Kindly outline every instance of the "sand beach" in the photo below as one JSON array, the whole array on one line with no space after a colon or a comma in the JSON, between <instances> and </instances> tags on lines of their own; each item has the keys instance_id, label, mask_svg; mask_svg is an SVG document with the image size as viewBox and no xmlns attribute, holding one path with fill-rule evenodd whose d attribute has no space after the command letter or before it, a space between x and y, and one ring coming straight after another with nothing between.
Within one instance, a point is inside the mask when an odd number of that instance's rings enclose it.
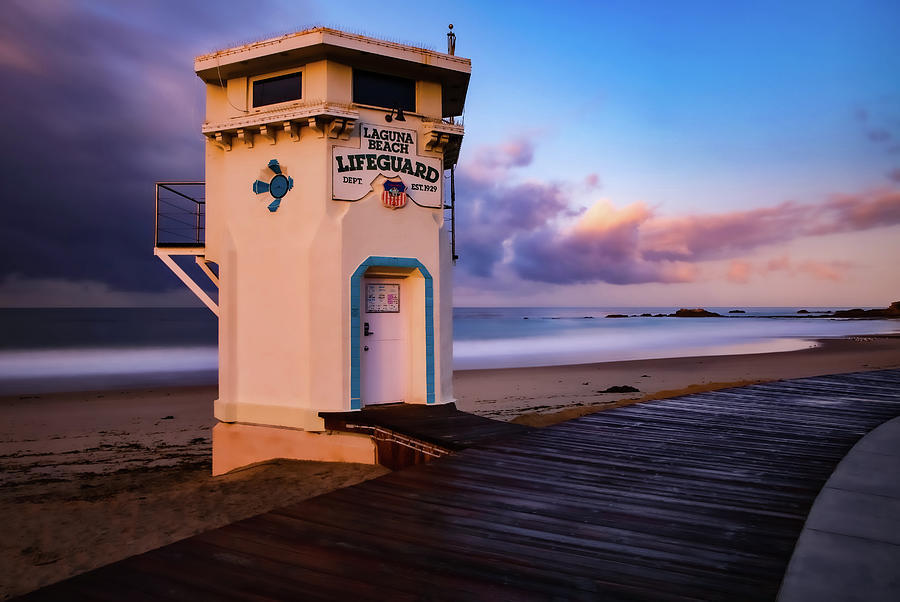
<instances>
[{"instance_id":1,"label":"sand beach","mask_svg":"<svg viewBox=\"0 0 900 602\"><path fill-rule=\"evenodd\" d=\"M9 396L0 399L0 510L7 519L0 545L0 597L6 599L105 564L250 516L387 473L383 467L282 460L247 468L214 478L210 476L210 437L215 386ZM492 418L542 426L624 404L758 382L846 372L900 367L900 336L867 336L821 340L816 348L792 352L643 360L549 367L459 371L453 376L458 408ZM637 392L607 393L605 389L625 386Z\"/></svg>"}]
</instances>

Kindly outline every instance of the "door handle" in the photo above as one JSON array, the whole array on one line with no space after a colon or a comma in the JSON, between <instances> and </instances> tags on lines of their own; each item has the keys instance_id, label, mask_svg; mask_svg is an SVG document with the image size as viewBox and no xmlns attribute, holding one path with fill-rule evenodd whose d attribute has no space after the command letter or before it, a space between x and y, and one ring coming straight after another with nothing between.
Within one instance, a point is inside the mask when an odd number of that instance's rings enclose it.
<instances>
[{"instance_id":1,"label":"door handle","mask_svg":"<svg viewBox=\"0 0 900 602\"><path fill-rule=\"evenodd\" d=\"M369 346L365 345L367 346L364 346L364 351L368 351L369 350Z\"/></svg>"},{"instance_id":2,"label":"door handle","mask_svg":"<svg viewBox=\"0 0 900 602\"><path fill-rule=\"evenodd\" d=\"M364 336L369 336L374 334L374 332L370 331L370 326L368 322L364 322Z\"/></svg>"}]
</instances>

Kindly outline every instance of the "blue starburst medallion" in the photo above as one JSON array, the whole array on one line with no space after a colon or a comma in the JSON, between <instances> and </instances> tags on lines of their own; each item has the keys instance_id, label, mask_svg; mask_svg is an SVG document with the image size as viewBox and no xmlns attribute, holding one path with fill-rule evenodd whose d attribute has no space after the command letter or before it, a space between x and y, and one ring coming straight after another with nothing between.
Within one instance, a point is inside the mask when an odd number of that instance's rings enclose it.
<instances>
[{"instance_id":1,"label":"blue starburst medallion","mask_svg":"<svg viewBox=\"0 0 900 602\"><path fill-rule=\"evenodd\" d=\"M267 182L259 179L253 182L251 188L254 193L259 194L270 193L274 200L268 206L269 212L276 212L280 204L281 200L293 187L293 179L283 173L281 167L276 159L272 159L267 166L270 171L275 175Z\"/></svg>"}]
</instances>

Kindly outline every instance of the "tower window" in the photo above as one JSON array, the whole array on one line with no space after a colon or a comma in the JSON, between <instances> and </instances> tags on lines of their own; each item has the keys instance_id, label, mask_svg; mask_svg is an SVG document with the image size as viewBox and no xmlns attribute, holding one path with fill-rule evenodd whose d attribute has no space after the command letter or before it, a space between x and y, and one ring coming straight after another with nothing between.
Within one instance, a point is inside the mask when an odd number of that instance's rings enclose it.
<instances>
[{"instance_id":1,"label":"tower window","mask_svg":"<svg viewBox=\"0 0 900 602\"><path fill-rule=\"evenodd\" d=\"M415 112L416 99L415 80L384 74L354 69L353 74L353 103L371 105L391 109L398 108L406 111Z\"/></svg>"},{"instance_id":2,"label":"tower window","mask_svg":"<svg viewBox=\"0 0 900 602\"><path fill-rule=\"evenodd\" d=\"M253 108L301 99L302 95L301 78L301 73L297 72L284 75L253 81L252 88L253 100L252 104Z\"/></svg>"}]
</instances>

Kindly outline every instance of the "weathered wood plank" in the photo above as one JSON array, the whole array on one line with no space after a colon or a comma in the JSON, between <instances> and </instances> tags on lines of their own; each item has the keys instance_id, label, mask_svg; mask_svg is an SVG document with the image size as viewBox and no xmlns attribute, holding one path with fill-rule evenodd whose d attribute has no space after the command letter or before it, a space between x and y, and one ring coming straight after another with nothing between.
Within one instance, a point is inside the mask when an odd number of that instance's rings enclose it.
<instances>
[{"instance_id":1,"label":"weathered wood plank","mask_svg":"<svg viewBox=\"0 0 900 602\"><path fill-rule=\"evenodd\" d=\"M594 414L549 428L505 430L454 415L455 408L424 415L402 409L392 418L378 417L378 425L412 430L464 448L480 438L481 444L444 458L214 530L38 591L30 599L261 599L456 600L460 599L569 600L773 600L806 516L820 488L852 445L875 426L900 414L900 369L769 383L629 406ZM492 442L498 432L509 436Z\"/></svg>"}]
</instances>

